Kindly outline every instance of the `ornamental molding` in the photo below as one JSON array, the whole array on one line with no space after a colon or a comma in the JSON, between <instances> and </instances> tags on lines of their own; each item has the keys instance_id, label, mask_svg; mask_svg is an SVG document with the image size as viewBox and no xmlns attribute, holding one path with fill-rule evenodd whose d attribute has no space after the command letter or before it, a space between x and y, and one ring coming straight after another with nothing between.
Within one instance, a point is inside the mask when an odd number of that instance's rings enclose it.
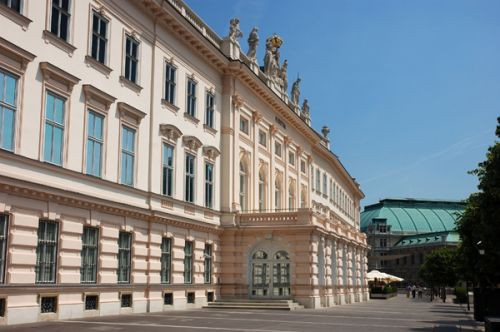
<instances>
[{"instance_id":1,"label":"ornamental molding","mask_svg":"<svg viewBox=\"0 0 500 332\"><path fill-rule=\"evenodd\" d=\"M77 84L80 80L79 78L71 74L48 62L40 62L39 66L45 81L58 87L59 88L63 88L64 92L71 93L72 90L75 84Z\"/></svg>"},{"instance_id":2,"label":"ornamental molding","mask_svg":"<svg viewBox=\"0 0 500 332\"><path fill-rule=\"evenodd\" d=\"M252 114L252 118L254 122L255 124L256 122L256 124L260 122L260 121L263 117L262 113L261 113L257 111L253 111Z\"/></svg>"},{"instance_id":3,"label":"ornamental molding","mask_svg":"<svg viewBox=\"0 0 500 332\"><path fill-rule=\"evenodd\" d=\"M232 101L235 108L235 109L239 109L243 106L244 102L243 98L239 95L238 94L234 94L233 96L232 94Z\"/></svg>"},{"instance_id":4,"label":"ornamental molding","mask_svg":"<svg viewBox=\"0 0 500 332\"><path fill-rule=\"evenodd\" d=\"M135 120L135 121L138 125L141 121L146 115L147 114L134 107L126 103L122 102L118 102L117 106L119 114L122 117L126 116Z\"/></svg>"},{"instance_id":5,"label":"ornamental molding","mask_svg":"<svg viewBox=\"0 0 500 332\"><path fill-rule=\"evenodd\" d=\"M229 127L224 127L221 129L221 133L223 134L227 134L232 135L234 134L234 129Z\"/></svg>"},{"instance_id":6,"label":"ornamental molding","mask_svg":"<svg viewBox=\"0 0 500 332\"><path fill-rule=\"evenodd\" d=\"M202 152L203 150L203 154L209 158L211 160L215 159L216 158L220 155L220 152L216 147L212 146L204 146Z\"/></svg>"},{"instance_id":7,"label":"ornamental molding","mask_svg":"<svg viewBox=\"0 0 500 332\"><path fill-rule=\"evenodd\" d=\"M99 108L107 111L111 104L115 102L116 98L93 86L94 85L85 84L81 87L85 96L87 103L95 104L96 102L104 106Z\"/></svg>"},{"instance_id":8,"label":"ornamental molding","mask_svg":"<svg viewBox=\"0 0 500 332\"><path fill-rule=\"evenodd\" d=\"M176 142L183 134L180 129L175 126L171 124L160 124L160 132L162 136L169 140L173 142Z\"/></svg>"},{"instance_id":9,"label":"ornamental molding","mask_svg":"<svg viewBox=\"0 0 500 332\"><path fill-rule=\"evenodd\" d=\"M21 48L7 40L1 37L0 38L0 52L13 60L18 63L19 68L14 68L19 72L23 72L26 70L28 63L34 60L37 56Z\"/></svg>"},{"instance_id":10,"label":"ornamental molding","mask_svg":"<svg viewBox=\"0 0 500 332\"><path fill-rule=\"evenodd\" d=\"M272 123L269 127L269 132L271 136L275 134L276 134L277 130L278 131L277 127L273 124Z\"/></svg>"},{"instance_id":11,"label":"ornamental molding","mask_svg":"<svg viewBox=\"0 0 500 332\"><path fill-rule=\"evenodd\" d=\"M182 140L185 147L194 152L196 152L203 144L199 139L194 136L183 136Z\"/></svg>"}]
</instances>

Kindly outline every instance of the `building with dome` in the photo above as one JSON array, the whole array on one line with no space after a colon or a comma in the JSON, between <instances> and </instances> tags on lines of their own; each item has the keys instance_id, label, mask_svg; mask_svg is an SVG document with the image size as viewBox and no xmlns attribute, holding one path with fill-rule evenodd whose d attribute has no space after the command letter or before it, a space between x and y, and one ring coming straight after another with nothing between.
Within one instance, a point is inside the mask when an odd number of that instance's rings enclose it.
<instances>
[{"instance_id":1,"label":"building with dome","mask_svg":"<svg viewBox=\"0 0 500 332\"><path fill-rule=\"evenodd\" d=\"M455 231L457 218L465 208L465 203L461 201L429 200L425 199L400 199L386 198L375 204L366 206L361 215L361 230L367 234L367 240L371 248L368 257L368 265L370 270L375 269L404 278L406 283L419 283L418 271L420 266L425 260L426 253L437 248L450 246L454 247L459 244L459 234Z\"/></svg>"}]
</instances>

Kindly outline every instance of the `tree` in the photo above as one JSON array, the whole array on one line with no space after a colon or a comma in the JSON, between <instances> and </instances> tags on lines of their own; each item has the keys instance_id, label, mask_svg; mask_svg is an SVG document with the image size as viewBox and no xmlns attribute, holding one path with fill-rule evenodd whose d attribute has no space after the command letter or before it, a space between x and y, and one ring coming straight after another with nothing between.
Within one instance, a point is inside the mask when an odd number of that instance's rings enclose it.
<instances>
[{"instance_id":1,"label":"tree","mask_svg":"<svg viewBox=\"0 0 500 332\"><path fill-rule=\"evenodd\" d=\"M432 300L435 289L443 289L448 286L455 286L457 281L456 250L446 247L436 249L427 254L424 264L421 265L419 273L424 282L431 287L432 292L431 299ZM443 292L443 302L445 299L445 292Z\"/></svg>"},{"instance_id":2,"label":"tree","mask_svg":"<svg viewBox=\"0 0 500 332\"><path fill-rule=\"evenodd\" d=\"M478 168L470 172L479 178L478 192L471 195L467 200L466 209L458 221L457 228L462 241L459 251L460 270L466 279L478 283L483 287L494 287L500 284L500 200L500 141L495 141L486 154L486 160L478 164ZM500 138L500 118L499 116L495 135ZM479 250L485 250L481 256Z\"/></svg>"}]
</instances>

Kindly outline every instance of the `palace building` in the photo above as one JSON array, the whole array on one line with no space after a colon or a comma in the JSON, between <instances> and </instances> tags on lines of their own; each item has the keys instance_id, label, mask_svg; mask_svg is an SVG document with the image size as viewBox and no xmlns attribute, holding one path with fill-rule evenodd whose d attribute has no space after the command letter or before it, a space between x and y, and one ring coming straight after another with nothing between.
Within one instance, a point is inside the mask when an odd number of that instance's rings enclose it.
<instances>
[{"instance_id":1,"label":"palace building","mask_svg":"<svg viewBox=\"0 0 500 332\"><path fill-rule=\"evenodd\" d=\"M0 324L14 324L48 320L196 308L221 299L289 299L311 309L368 300L366 257L369 248L364 234L359 231L361 190L331 149L326 126L320 134L310 126L310 112L307 100L300 101L300 79L294 82L288 95L287 62L280 59L281 38L275 34L260 43L266 50L262 67L256 57L259 40L256 28L251 32L246 50L237 18L230 21L228 36L220 37L181 0L1 0L0 5L0 223Z\"/></svg>"}]
</instances>

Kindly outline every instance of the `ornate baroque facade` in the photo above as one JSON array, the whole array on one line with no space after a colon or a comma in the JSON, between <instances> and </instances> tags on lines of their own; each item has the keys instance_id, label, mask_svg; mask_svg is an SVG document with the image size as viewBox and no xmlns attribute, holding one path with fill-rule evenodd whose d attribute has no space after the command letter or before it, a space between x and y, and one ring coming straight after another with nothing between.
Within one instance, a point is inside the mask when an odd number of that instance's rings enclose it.
<instances>
[{"instance_id":1,"label":"ornate baroque facade","mask_svg":"<svg viewBox=\"0 0 500 332\"><path fill-rule=\"evenodd\" d=\"M209 301L222 298L291 298L312 309L366 300L366 237L359 231L361 190L330 149L327 127L321 135L311 128L307 101L299 108L299 80L293 84L290 101L287 94L286 61L281 65L279 57L280 38L274 35L266 41L266 69L258 67L256 57L257 29L251 32L249 58L241 51L239 21L231 19L231 30L227 38L221 38L180 0L79 0L13 1L0 1L0 222L0 321L7 324L125 313L201 307Z\"/></svg>"}]
</instances>

